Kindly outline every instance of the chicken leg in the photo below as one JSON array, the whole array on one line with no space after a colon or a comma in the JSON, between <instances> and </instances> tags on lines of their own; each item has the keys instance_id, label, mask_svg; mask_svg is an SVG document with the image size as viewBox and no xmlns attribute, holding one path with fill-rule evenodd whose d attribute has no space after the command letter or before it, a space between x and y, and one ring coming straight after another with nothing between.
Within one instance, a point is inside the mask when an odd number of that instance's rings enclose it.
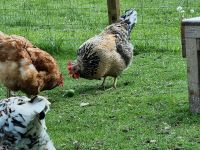
<instances>
[{"instance_id":1,"label":"chicken leg","mask_svg":"<svg viewBox=\"0 0 200 150\"><path fill-rule=\"evenodd\" d=\"M117 79L117 77L114 77L114 79L113 88L116 89Z\"/></svg>"},{"instance_id":2,"label":"chicken leg","mask_svg":"<svg viewBox=\"0 0 200 150\"><path fill-rule=\"evenodd\" d=\"M114 80L112 88L106 89L108 90L113 88L116 89L117 79L117 77L113 77L114 79ZM101 86L105 91L105 82L106 78L105 76L101 85Z\"/></svg>"},{"instance_id":3,"label":"chicken leg","mask_svg":"<svg viewBox=\"0 0 200 150\"><path fill-rule=\"evenodd\" d=\"M101 87L105 87L105 83L106 77L105 78L104 76L103 81L101 85Z\"/></svg>"},{"instance_id":4,"label":"chicken leg","mask_svg":"<svg viewBox=\"0 0 200 150\"><path fill-rule=\"evenodd\" d=\"M103 81L100 88L104 90L105 90L105 83L106 77L103 77Z\"/></svg>"}]
</instances>

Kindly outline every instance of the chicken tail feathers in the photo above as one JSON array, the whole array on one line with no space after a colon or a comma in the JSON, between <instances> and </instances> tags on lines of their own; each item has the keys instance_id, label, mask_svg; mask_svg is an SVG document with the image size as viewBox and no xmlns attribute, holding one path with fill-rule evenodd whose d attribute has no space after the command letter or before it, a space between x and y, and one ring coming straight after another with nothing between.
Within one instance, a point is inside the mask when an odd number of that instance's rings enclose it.
<instances>
[{"instance_id":1,"label":"chicken tail feathers","mask_svg":"<svg viewBox=\"0 0 200 150\"><path fill-rule=\"evenodd\" d=\"M120 19L121 22L124 23L128 24L128 28L129 34L137 22L137 12L132 8L127 10L126 10L124 15L121 16Z\"/></svg>"}]
</instances>

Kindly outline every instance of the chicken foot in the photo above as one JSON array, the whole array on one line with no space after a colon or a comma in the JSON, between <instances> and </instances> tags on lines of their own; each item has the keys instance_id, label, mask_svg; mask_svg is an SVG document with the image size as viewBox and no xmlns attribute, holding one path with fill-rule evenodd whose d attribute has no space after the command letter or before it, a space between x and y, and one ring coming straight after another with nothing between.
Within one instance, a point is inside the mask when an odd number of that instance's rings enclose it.
<instances>
[{"instance_id":1,"label":"chicken foot","mask_svg":"<svg viewBox=\"0 0 200 150\"><path fill-rule=\"evenodd\" d=\"M108 91L106 90L116 89L117 79L117 77L113 77L114 79L113 86L111 88L105 89L105 84L106 76L105 78L104 76L103 81L101 85L101 87L102 89Z\"/></svg>"}]
</instances>

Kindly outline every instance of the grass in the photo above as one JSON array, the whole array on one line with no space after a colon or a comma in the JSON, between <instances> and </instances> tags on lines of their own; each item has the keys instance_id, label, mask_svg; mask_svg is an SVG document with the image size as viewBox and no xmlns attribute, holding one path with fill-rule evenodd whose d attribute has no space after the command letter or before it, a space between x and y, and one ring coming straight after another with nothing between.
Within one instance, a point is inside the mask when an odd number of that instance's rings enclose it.
<instances>
[{"instance_id":1,"label":"grass","mask_svg":"<svg viewBox=\"0 0 200 150\"><path fill-rule=\"evenodd\" d=\"M132 66L119 78L117 90L105 91L97 89L102 81L89 81L82 79L75 81L66 78L66 84L64 89L75 89L75 96L71 98L62 98L62 89L56 89L50 92L44 92L49 96L52 103L52 109L48 116L47 125L52 138L57 145L57 149L72 149L78 147L81 149L151 149L155 148L162 149L174 149L178 147L186 148L189 147L199 147L198 134L193 135L194 132L198 132L198 125L199 117L191 115L188 111L187 92L187 83L186 78L185 63L183 59L176 55L168 53L143 53L136 56ZM80 102L88 102L91 106L80 107ZM112 84L111 80L108 80L108 87ZM156 143L151 143L151 140L156 140ZM196 139L196 141L191 140Z\"/></svg>"},{"instance_id":2,"label":"grass","mask_svg":"<svg viewBox=\"0 0 200 150\"><path fill-rule=\"evenodd\" d=\"M56 1L50 0L41 1L37 0L25 1L18 0L11 2L4 0L0 2L1 21L0 30L9 34L16 34L23 35L29 38L32 42L54 55L58 62L65 77L65 87L43 92L41 94L49 97L52 104L51 109L47 116L46 120L49 133L58 150L75 149L89 149L93 150L100 149L135 149L142 150L149 149L153 150L168 149L189 149L195 150L200 148L200 133L199 124L200 120L199 116L189 113L186 71L186 62L181 56L179 23L180 25L180 14L176 12L176 6L182 5L186 11L185 16L192 16L199 15L198 0L189 1L179 0L168 0L170 1L156 0L138 1L127 0L126 3L121 1L121 8L124 10L130 7L135 7L138 11L139 22L132 35L132 41L136 46L135 54L133 64L119 78L116 90L103 91L98 88L102 81L79 79L81 80L74 80L68 77L68 73L65 69L66 61L75 57L75 53L81 43L90 37L100 32L107 24L107 20L106 2L102 0L98 1L91 0L87 1L82 1L60 0ZM72 97L63 97L63 90L74 89L76 94ZM112 78L106 80L108 88L112 85ZM90 106L80 107L81 102L88 102ZM1 87L0 92L3 98L5 94L5 90ZM187 12L193 8L195 11L194 15Z\"/></svg>"}]
</instances>

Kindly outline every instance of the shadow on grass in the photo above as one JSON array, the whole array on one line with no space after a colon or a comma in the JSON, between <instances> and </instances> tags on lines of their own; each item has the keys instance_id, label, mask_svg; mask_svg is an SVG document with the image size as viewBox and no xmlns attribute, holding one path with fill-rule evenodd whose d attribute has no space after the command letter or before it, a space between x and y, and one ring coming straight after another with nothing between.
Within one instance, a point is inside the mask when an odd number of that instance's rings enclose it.
<instances>
[{"instance_id":1,"label":"shadow on grass","mask_svg":"<svg viewBox=\"0 0 200 150\"><path fill-rule=\"evenodd\" d=\"M76 92L80 94L95 95L101 93L99 94L106 92L107 92L111 93L119 90L125 87L130 86L135 82L133 81L125 80L124 82L122 79L117 82L117 87L115 90L113 87L113 83L112 78L109 78L105 85L105 87L104 89L101 85L103 81L104 80L100 80L100 82L97 82L97 80L93 80L91 81L95 83L93 84L87 84L89 83L85 82L86 83L80 86L80 85L75 86Z\"/></svg>"},{"instance_id":2,"label":"shadow on grass","mask_svg":"<svg viewBox=\"0 0 200 150\"><path fill-rule=\"evenodd\" d=\"M172 112L168 118L165 118L165 121L169 123L170 125L171 123L171 126L177 127L181 125L199 125L200 121L200 118L198 114L193 114L189 111L189 107L186 108L186 107L179 109L174 112Z\"/></svg>"},{"instance_id":3,"label":"shadow on grass","mask_svg":"<svg viewBox=\"0 0 200 150\"><path fill-rule=\"evenodd\" d=\"M103 91L100 89L100 85L98 84L90 85L84 84L86 85L77 86L76 88L76 92L80 94L93 94L91 95L96 94L97 91Z\"/></svg>"}]
</instances>

